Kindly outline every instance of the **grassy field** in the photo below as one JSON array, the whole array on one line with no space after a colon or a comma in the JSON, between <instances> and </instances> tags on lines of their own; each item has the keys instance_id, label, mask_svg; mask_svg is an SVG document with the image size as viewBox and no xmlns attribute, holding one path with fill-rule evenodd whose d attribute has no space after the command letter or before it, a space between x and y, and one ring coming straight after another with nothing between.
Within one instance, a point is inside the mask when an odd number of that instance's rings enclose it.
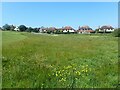
<instances>
[{"instance_id":1,"label":"grassy field","mask_svg":"<svg viewBox=\"0 0 120 90\"><path fill-rule=\"evenodd\" d=\"M118 40L117 38L112 36L113 35L82 35L74 34L76 35L71 34L67 35L59 35L35 34L28 33L14 32L9 32L5 31L7 32L2 32L3 37L2 42L3 40L2 47L2 68L3 70L2 75L3 73L2 84L3 88L57 88L115 88L118 82Z\"/></svg>"}]
</instances>

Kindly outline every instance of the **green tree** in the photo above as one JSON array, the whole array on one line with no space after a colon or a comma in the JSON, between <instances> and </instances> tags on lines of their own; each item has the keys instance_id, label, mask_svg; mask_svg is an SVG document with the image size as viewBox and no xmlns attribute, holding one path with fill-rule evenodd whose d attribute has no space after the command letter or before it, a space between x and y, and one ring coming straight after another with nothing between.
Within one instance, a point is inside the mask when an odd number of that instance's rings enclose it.
<instances>
[{"instance_id":1,"label":"green tree","mask_svg":"<svg viewBox=\"0 0 120 90\"><path fill-rule=\"evenodd\" d=\"M38 33L39 32L39 28L34 28L33 31L34 32Z\"/></svg>"},{"instance_id":2,"label":"green tree","mask_svg":"<svg viewBox=\"0 0 120 90\"><path fill-rule=\"evenodd\" d=\"M98 33L99 31L99 29L95 29L95 32Z\"/></svg>"},{"instance_id":3,"label":"green tree","mask_svg":"<svg viewBox=\"0 0 120 90\"><path fill-rule=\"evenodd\" d=\"M10 30L11 29L10 25L6 24L3 26L3 30Z\"/></svg>"},{"instance_id":4,"label":"green tree","mask_svg":"<svg viewBox=\"0 0 120 90\"><path fill-rule=\"evenodd\" d=\"M31 27L29 27L29 29L28 27L26 31L28 32L32 32L34 29Z\"/></svg>"},{"instance_id":5,"label":"green tree","mask_svg":"<svg viewBox=\"0 0 120 90\"><path fill-rule=\"evenodd\" d=\"M14 31L15 27L14 25L10 25L10 30Z\"/></svg>"},{"instance_id":6,"label":"green tree","mask_svg":"<svg viewBox=\"0 0 120 90\"><path fill-rule=\"evenodd\" d=\"M26 31L27 29L28 28L24 25L21 25L18 27L20 31Z\"/></svg>"}]
</instances>

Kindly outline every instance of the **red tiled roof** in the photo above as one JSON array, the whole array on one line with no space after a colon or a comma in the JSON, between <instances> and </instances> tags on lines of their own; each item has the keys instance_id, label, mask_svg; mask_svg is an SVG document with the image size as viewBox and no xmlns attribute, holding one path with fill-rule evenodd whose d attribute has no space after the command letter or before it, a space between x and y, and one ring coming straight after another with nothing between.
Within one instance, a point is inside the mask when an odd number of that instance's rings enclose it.
<instances>
[{"instance_id":1,"label":"red tiled roof","mask_svg":"<svg viewBox=\"0 0 120 90\"><path fill-rule=\"evenodd\" d=\"M66 26L62 29L69 30L71 30L74 29L70 26Z\"/></svg>"},{"instance_id":2,"label":"red tiled roof","mask_svg":"<svg viewBox=\"0 0 120 90\"><path fill-rule=\"evenodd\" d=\"M49 27L48 30L53 30L53 31L57 29L54 27Z\"/></svg>"},{"instance_id":3,"label":"red tiled roof","mask_svg":"<svg viewBox=\"0 0 120 90\"><path fill-rule=\"evenodd\" d=\"M94 30L86 30L86 32L94 32Z\"/></svg>"}]
</instances>

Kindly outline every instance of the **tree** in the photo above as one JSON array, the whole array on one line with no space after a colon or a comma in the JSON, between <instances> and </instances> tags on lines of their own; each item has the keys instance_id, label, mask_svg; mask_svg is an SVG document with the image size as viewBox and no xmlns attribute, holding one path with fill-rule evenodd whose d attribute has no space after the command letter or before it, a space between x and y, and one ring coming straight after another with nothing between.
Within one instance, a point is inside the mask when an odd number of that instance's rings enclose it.
<instances>
[{"instance_id":1,"label":"tree","mask_svg":"<svg viewBox=\"0 0 120 90\"><path fill-rule=\"evenodd\" d=\"M18 27L20 31L26 31L27 29L28 28L24 25L21 25Z\"/></svg>"},{"instance_id":2,"label":"tree","mask_svg":"<svg viewBox=\"0 0 120 90\"><path fill-rule=\"evenodd\" d=\"M28 32L32 32L34 29L31 27L29 27L29 29L28 27L26 31Z\"/></svg>"},{"instance_id":3,"label":"tree","mask_svg":"<svg viewBox=\"0 0 120 90\"><path fill-rule=\"evenodd\" d=\"M3 30L10 30L11 29L10 25L6 24L3 26Z\"/></svg>"},{"instance_id":4,"label":"tree","mask_svg":"<svg viewBox=\"0 0 120 90\"><path fill-rule=\"evenodd\" d=\"M10 25L10 30L14 31L15 27L14 25Z\"/></svg>"},{"instance_id":5,"label":"tree","mask_svg":"<svg viewBox=\"0 0 120 90\"><path fill-rule=\"evenodd\" d=\"M39 28L34 28L33 31L34 32L38 33L39 32Z\"/></svg>"},{"instance_id":6,"label":"tree","mask_svg":"<svg viewBox=\"0 0 120 90\"><path fill-rule=\"evenodd\" d=\"M99 31L99 29L95 29L95 32L98 33Z\"/></svg>"},{"instance_id":7,"label":"tree","mask_svg":"<svg viewBox=\"0 0 120 90\"><path fill-rule=\"evenodd\" d=\"M46 27L42 26L39 28L43 29Z\"/></svg>"}]
</instances>

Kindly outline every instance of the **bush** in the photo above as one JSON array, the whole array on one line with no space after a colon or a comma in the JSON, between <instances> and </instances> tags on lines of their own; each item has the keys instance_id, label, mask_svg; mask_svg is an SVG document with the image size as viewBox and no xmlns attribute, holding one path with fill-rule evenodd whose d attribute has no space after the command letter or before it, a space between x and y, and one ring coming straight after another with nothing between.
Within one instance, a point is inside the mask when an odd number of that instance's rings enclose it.
<instances>
[{"instance_id":1,"label":"bush","mask_svg":"<svg viewBox=\"0 0 120 90\"><path fill-rule=\"evenodd\" d=\"M115 30L113 33L114 36L116 37L120 37L120 28L116 29Z\"/></svg>"}]
</instances>

